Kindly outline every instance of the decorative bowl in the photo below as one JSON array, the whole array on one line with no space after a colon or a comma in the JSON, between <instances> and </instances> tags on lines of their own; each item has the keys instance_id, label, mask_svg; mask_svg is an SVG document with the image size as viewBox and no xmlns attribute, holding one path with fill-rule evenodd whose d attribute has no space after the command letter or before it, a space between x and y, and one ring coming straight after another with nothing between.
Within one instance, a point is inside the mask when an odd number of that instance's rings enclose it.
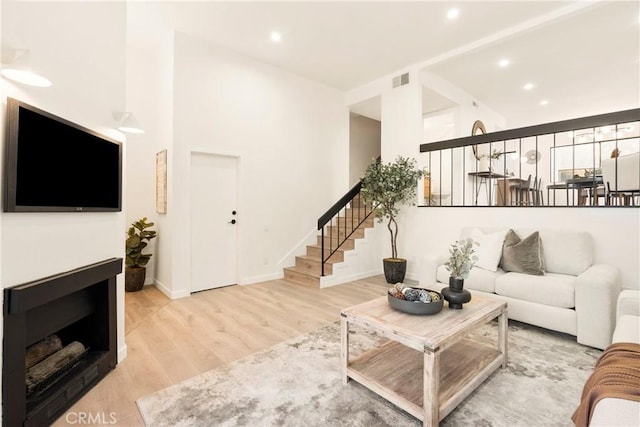
<instances>
[{"instance_id":1,"label":"decorative bowl","mask_svg":"<svg viewBox=\"0 0 640 427\"><path fill-rule=\"evenodd\" d=\"M419 301L410 301L399 299L387 292L388 301L390 306L394 309L408 314L425 315L429 315L439 313L443 307L443 298L441 293L430 289L424 289L430 292L434 292L440 296L438 300L427 303ZM420 289L419 287L414 289Z\"/></svg>"}]
</instances>

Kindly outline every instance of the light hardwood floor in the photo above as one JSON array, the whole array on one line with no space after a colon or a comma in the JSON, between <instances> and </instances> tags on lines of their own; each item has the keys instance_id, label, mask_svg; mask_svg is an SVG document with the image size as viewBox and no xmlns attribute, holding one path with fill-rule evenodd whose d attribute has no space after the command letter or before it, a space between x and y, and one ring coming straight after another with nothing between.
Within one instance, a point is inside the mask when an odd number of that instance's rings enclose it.
<instances>
[{"instance_id":1,"label":"light hardwood floor","mask_svg":"<svg viewBox=\"0 0 640 427\"><path fill-rule=\"evenodd\" d=\"M323 289L276 280L244 286L234 286L197 293L182 299L170 300L153 286L147 286L141 292L125 294L125 331L128 357L55 423L56 426L79 425L77 417L86 414L99 420L96 425L107 425L114 419L119 426L144 426L135 403L136 399L212 369L256 352L288 339L311 331L339 320L340 309L385 295L388 285L382 275Z\"/></svg>"}]
</instances>

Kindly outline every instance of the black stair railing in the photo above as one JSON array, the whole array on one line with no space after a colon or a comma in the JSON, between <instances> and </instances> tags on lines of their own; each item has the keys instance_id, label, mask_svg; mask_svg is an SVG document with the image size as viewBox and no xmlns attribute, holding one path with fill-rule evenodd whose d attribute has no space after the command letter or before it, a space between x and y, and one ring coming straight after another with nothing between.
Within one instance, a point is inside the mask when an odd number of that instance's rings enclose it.
<instances>
[{"instance_id":1,"label":"black stair railing","mask_svg":"<svg viewBox=\"0 0 640 427\"><path fill-rule=\"evenodd\" d=\"M372 210L370 207L366 206L361 197L361 192L362 182L360 181L339 200L325 213L318 220L318 228L321 232L321 275L325 277L325 263L346 241L371 214Z\"/></svg>"}]
</instances>

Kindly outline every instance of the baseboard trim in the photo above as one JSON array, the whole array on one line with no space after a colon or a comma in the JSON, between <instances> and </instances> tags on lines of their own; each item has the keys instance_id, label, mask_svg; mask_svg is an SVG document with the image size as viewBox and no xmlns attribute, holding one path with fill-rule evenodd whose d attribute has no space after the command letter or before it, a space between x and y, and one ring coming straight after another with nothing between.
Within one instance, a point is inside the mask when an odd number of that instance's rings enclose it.
<instances>
[{"instance_id":1,"label":"baseboard trim","mask_svg":"<svg viewBox=\"0 0 640 427\"><path fill-rule=\"evenodd\" d=\"M351 281L358 280L377 275L381 274L383 272L379 269L375 269L377 270L372 270L340 277L326 276L320 278L320 288L324 288L338 285L346 283Z\"/></svg>"},{"instance_id":2,"label":"baseboard trim","mask_svg":"<svg viewBox=\"0 0 640 427\"><path fill-rule=\"evenodd\" d=\"M163 283L155 279L154 284L163 294L165 294L169 299L173 299L172 300L186 297L190 296L190 292L185 290L176 292L172 291L166 287Z\"/></svg>"},{"instance_id":3,"label":"baseboard trim","mask_svg":"<svg viewBox=\"0 0 640 427\"><path fill-rule=\"evenodd\" d=\"M128 352L127 345L125 344L120 348L118 349L117 356L118 363L121 363L127 356Z\"/></svg>"},{"instance_id":4,"label":"baseboard trim","mask_svg":"<svg viewBox=\"0 0 640 427\"><path fill-rule=\"evenodd\" d=\"M246 285L273 280L281 279L284 277L284 273L281 268L279 272L262 275L249 277L241 280L240 285Z\"/></svg>"}]
</instances>

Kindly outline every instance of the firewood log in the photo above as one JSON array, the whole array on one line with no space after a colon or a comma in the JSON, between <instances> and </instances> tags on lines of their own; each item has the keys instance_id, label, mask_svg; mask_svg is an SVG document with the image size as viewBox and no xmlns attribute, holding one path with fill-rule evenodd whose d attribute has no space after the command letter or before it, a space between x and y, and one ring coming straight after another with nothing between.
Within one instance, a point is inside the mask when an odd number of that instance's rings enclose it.
<instances>
[{"instance_id":1,"label":"firewood log","mask_svg":"<svg viewBox=\"0 0 640 427\"><path fill-rule=\"evenodd\" d=\"M81 354L85 351L85 346L76 340L27 370L25 380L27 388L27 393L31 393L41 383L59 371L65 368Z\"/></svg>"},{"instance_id":2,"label":"firewood log","mask_svg":"<svg viewBox=\"0 0 640 427\"><path fill-rule=\"evenodd\" d=\"M60 338L56 335L52 335L47 337L27 348L25 356L25 368L28 369L44 359L62 348L62 344Z\"/></svg>"}]
</instances>

